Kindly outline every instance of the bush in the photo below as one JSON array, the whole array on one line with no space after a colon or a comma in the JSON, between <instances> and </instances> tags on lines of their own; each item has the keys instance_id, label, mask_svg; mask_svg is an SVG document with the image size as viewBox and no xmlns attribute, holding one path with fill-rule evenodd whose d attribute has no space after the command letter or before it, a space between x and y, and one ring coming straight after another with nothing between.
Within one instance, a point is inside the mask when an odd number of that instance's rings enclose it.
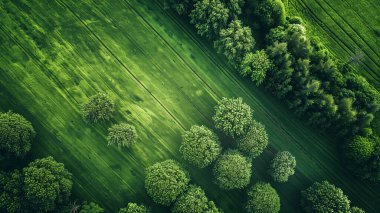
<instances>
[{"instance_id":1,"label":"bush","mask_svg":"<svg viewBox=\"0 0 380 213\"><path fill-rule=\"evenodd\" d=\"M350 212L351 213L365 213L365 211L360 208L356 207L351 207Z\"/></svg>"},{"instance_id":2,"label":"bush","mask_svg":"<svg viewBox=\"0 0 380 213\"><path fill-rule=\"evenodd\" d=\"M258 122L254 121L253 120L249 131L239 140L238 141L237 146L238 150L244 154L245 155L251 158L255 158L259 156L264 150L267 146L269 142L268 141L268 137L267 133L265 129L265 126Z\"/></svg>"},{"instance_id":3,"label":"bush","mask_svg":"<svg viewBox=\"0 0 380 213\"><path fill-rule=\"evenodd\" d=\"M287 151L282 151L284 152L279 152L271 162L270 167L268 173L273 177L274 181L280 182L284 182L288 181L289 176L293 175L295 173L295 169L296 163L295 157L293 157L291 153Z\"/></svg>"},{"instance_id":4,"label":"bush","mask_svg":"<svg viewBox=\"0 0 380 213\"><path fill-rule=\"evenodd\" d=\"M232 98L230 99L226 98L222 98L218 103L218 104L215 108L216 113L213 117L214 122L216 128L222 130L225 134L235 138L243 136L249 129L252 122L252 110L249 105L243 102L243 98Z\"/></svg>"},{"instance_id":5,"label":"bush","mask_svg":"<svg viewBox=\"0 0 380 213\"><path fill-rule=\"evenodd\" d=\"M350 201L340 188L338 188L326 181L316 182L311 186L302 192L302 197L301 204L306 212L335 212L348 213L350 208Z\"/></svg>"},{"instance_id":6,"label":"bush","mask_svg":"<svg viewBox=\"0 0 380 213\"><path fill-rule=\"evenodd\" d=\"M165 9L169 9L170 8L175 10L179 15L183 15L188 14L191 10L193 6L193 0L165 0L164 3L164 7Z\"/></svg>"},{"instance_id":7,"label":"bush","mask_svg":"<svg viewBox=\"0 0 380 213\"><path fill-rule=\"evenodd\" d=\"M346 155L349 159L353 159L357 162L362 162L367 160L371 157L373 152L374 152L374 142L371 141L371 139L365 137L357 136L347 144L346 149Z\"/></svg>"},{"instance_id":8,"label":"bush","mask_svg":"<svg viewBox=\"0 0 380 213\"><path fill-rule=\"evenodd\" d=\"M219 141L215 133L203 126L197 126L193 125L189 131L185 131L183 135L183 139L182 143L180 147L180 151L184 159L193 165L199 168L203 168L209 165L216 160L216 158L220 155L221 149Z\"/></svg>"},{"instance_id":9,"label":"bush","mask_svg":"<svg viewBox=\"0 0 380 213\"><path fill-rule=\"evenodd\" d=\"M180 167L180 166L176 161L172 160L167 160L162 162L155 164L147 168L145 180L145 187L149 196L151 196L156 203L168 206L177 199L178 196L184 192L187 187L190 180L188 173Z\"/></svg>"},{"instance_id":10,"label":"bush","mask_svg":"<svg viewBox=\"0 0 380 213\"><path fill-rule=\"evenodd\" d=\"M80 211L78 212L81 213L103 213L104 211L104 209L102 208L97 204L93 202L87 203L89 202L84 202L84 204L82 206Z\"/></svg>"},{"instance_id":11,"label":"bush","mask_svg":"<svg viewBox=\"0 0 380 213\"><path fill-rule=\"evenodd\" d=\"M30 151L31 147L31 143L35 135L34 129L30 122L26 120L23 116L12 112L6 113L0 113L0 151L4 151L7 154L14 155L18 157L23 157L26 153Z\"/></svg>"},{"instance_id":12,"label":"bush","mask_svg":"<svg viewBox=\"0 0 380 213\"><path fill-rule=\"evenodd\" d=\"M112 127L108 129L109 133L107 138L108 142L108 146L109 145L117 144L120 147L130 147L134 144L136 143L138 136L135 127L131 125L124 123L120 123L122 124L116 124L112 126Z\"/></svg>"},{"instance_id":13,"label":"bush","mask_svg":"<svg viewBox=\"0 0 380 213\"><path fill-rule=\"evenodd\" d=\"M237 152L233 151L229 151L221 155L217 161L213 169L214 176L215 182L220 188L229 190L230 189L241 189L245 187L249 184L251 176L252 170L252 166L250 161L246 158Z\"/></svg>"},{"instance_id":14,"label":"bush","mask_svg":"<svg viewBox=\"0 0 380 213\"><path fill-rule=\"evenodd\" d=\"M83 116L86 122L93 123L97 123L103 121L109 120L113 115L114 111L115 111L113 102L107 94L103 93L99 93L95 95L94 95L89 98L89 102L84 105L82 111L83 109Z\"/></svg>"},{"instance_id":15,"label":"bush","mask_svg":"<svg viewBox=\"0 0 380 213\"><path fill-rule=\"evenodd\" d=\"M148 208L143 205L139 205L135 203L128 203L127 207L125 208L120 209L119 212L120 213L148 213L150 212Z\"/></svg>"},{"instance_id":16,"label":"bush","mask_svg":"<svg viewBox=\"0 0 380 213\"><path fill-rule=\"evenodd\" d=\"M259 182L254 185L248 192L248 202L246 206L246 211L249 213L276 213L280 211L280 200L279 195L278 195L276 190L268 183Z\"/></svg>"},{"instance_id":17,"label":"bush","mask_svg":"<svg viewBox=\"0 0 380 213\"><path fill-rule=\"evenodd\" d=\"M244 77L246 76L250 76L253 82L258 86L263 82L266 76L266 74L271 67L272 66L271 62L268 57L268 56L264 50L259 50L254 53L249 53L245 55L240 66L240 72Z\"/></svg>"},{"instance_id":18,"label":"bush","mask_svg":"<svg viewBox=\"0 0 380 213\"><path fill-rule=\"evenodd\" d=\"M199 187L194 185L190 185L187 191L187 192L180 196L178 200L176 202L173 207L172 212L177 213L201 213L205 212L212 213L217 213L221 212L215 205L213 201L209 201L205 194L204 190L203 189Z\"/></svg>"}]
</instances>

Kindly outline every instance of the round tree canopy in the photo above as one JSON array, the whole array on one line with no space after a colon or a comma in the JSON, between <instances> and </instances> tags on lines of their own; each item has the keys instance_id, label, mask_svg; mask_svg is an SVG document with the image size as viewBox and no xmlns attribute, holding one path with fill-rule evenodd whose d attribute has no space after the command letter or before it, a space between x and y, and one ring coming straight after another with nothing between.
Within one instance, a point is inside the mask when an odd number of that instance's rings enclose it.
<instances>
[{"instance_id":1,"label":"round tree canopy","mask_svg":"<svg viewBox=\"0 0 380 213\"><path fill-rule=\"evenodd\" d=\"M248 202L246 208L247 212L250 213L276 213L280 211L280 199L276 190L268 183L258 182L260 183L257 183L249 190L248 195Z\"/></svg>"}]
</instances>

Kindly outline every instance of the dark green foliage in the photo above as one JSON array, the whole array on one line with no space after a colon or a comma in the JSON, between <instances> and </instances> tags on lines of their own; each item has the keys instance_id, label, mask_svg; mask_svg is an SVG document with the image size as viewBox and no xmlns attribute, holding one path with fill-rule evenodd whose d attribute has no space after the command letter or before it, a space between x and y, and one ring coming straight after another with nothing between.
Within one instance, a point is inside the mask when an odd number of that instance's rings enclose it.
<instances>
[{"instance_id":1,"label":"dark green foliage","mask_svg":"<svg viewBox=\"0 0 380 213\"><path fill-rule=\"evenodd\" d=\"M347 157L351 160L355 160L357 162L362 162L367 160L371 157L374 150L374 142L369 138L358 136L357 136L347 144L346 149L346 153Z\"/></svg>"},{"instance_id":2,"label":"dark green foliage","mask_svg":"<svg viewBox=\"0 0 380 213\"><path fill-rule=\"evenodd\" d=\"M227 0L226 3L231 15L233 17L236 19L238 18L236 17L242 13L242 9L245 3L245 0Z\"/></svg>"},{"instance_id":3,"label":"dark green foliage","mask_svg":"<svg viewBox=\"0 0 380 213\"><path fill-rule=\"evenodd\" d=\"M281 182L287 182L289 177L295 173L296 160L295 158L290 152L286 151L282 151L282 152L277 153L273 160L271 162L270 167L268 171L269 174L273 177L274 181Z\"/></svg>"},{"instance_id":4,"label":"dark green foliage","mask_svg":"<svg viewBox=\"0 0 380 213\"><path fill-rule=\"evenodd\" d=\"M15 170L15 171L9 174L3 173L0 172L0 213L2 209L3 211L11 213L22 212L24 205L23 192L24 194L23 187L23 176L21 172L17 170Z\"/></svg>"},{"instance_id":5,"label":"dark green foliage","mask_svg":"<svg viewBox=\"0 0 380 213\"><path fill-rule=\"evenodd\" d=\"M103 121L109 120L112 117L115 110L113 101L110 98L106 93L99 93L95 95L94 95L89 98L89 102L83 105L83 116L86 121L90 123L97 123Z\"/></svg>"},{"instance_id":6,"label":"dark green foliage","mask_svg":"<svg viewBox=\"0 0 380 213\"><path fill-rule=\"evenodd\" d=\"M258 182L248 191L248 202L246 206L246 211L249 213L276 213L280 211L280 198L278 195L277 191L268 183Z\"/></svg>"},{"instance_id":7,"label":"dark green foliage","mask_svg":"<svg viewBox=\"0 0 380 213\"><path fill-rule=\"evenodd\" d=\"M84 204L82 206L80 211L78 212L81 213L103 213L104 211L104 209L102 208L97 204L93 202L84 202Z\"/></svg>"},{"instance_id":8,"label":"dark green foliage","mask_svg":"<svg viewBox=\"0 0 380 213\"><path fill-rule=\"evenodd\" d=\"M180 147L180 151L184 159L193 165L199 168L203 168L209 165L216 160L216 158L220 155L221 149L220 143L215 133L214 134L211 130L204 126L197 126L195 125L190 128L191 129L183 134L183 139Z\"/></svg>"},{"instance_id":9,"label":"dark green foliage","mask_svg":"<svg viewBox=\"0 0 380 213\"><path fill-rule=\"evenodd\" d=\"M286 16L285 7L281 0L260 0L256 6L254 12L256 17L258 17L260 21L260 25L265 29L268 29L284 24L286 20Z\"/></svg>"},{"instance_id":10,"label":"dark green foliage","mask_svg":"<svg viewBox=\"0 0 380 213\"><path fill-rule=\"evenodd\" d=\"M148 213L150 212L148 208L143 205L139 205L135 203L128 203L127 207L125 208L121 208L119 211L119 213Z\"/></svg>"},{"instance_id":11,"label":"dark green foliage","mask_svg":"<svg viewBox=\"0 0 380 213\"><path fill-rule=\"evenodd\" d=\"M147 168L146 172L145 183L145 187L149 196L151 196L156 203L168 206L177 199L178 196L183 193L188 186L190 179L188 173L184 170L181 167L176 161L172 160L168 160L155 164Z\"/></svg>"},{"instance_id":12,"label":"dark green foliage","mask_svg":"<svg viewBox=\"0 0 380 213\"><path fill-rule=\"evenodd\" d=\"M3 152L7 154L14 155L18 157L23 157L31 148L31 143L35 135L34 129L30 122L26 120L23 116L12 112L5 113L0 113L0 153Z\"/></svg>"},{"instance_id":13,"label":"dark green foliage","mask_svg":"<svg viewBox=\"0 0 380 213\"><path fill-rule=\"evenodd\" d=\"M107 139L108 141L108 145L112 145L115 144L120 147L125 147L129 148L130 147L134 144L136 143L138 136L135 127L132 125L124 123L119 123L121 124L116 124L112 126L112 127L108 129L108 135Z\"/></svg>"},{"instance_id":14,"label":"dark green foliage","mask_svg":"<svg viewBox=\"0 0 380 213\"><path fill-rule=\"evenodd\" d=\"M264 50L259 50L254 53L249 53L245 55L241 63L240 68L240 72L244 77L246 76L250 76L253 82L258 86L263 82L269 69L272 67L272 64L268 57L268 56Z\"/></svg>"},{"instance_id":15,"label":"dark green foliage","mask_svg":"<svg viewBox=\"0 0 380 213\"><path fill-rule=\"evenodd\" d=\"M199 187L194 185L190 185L187 191L182 195L179 198L174 205L172 211L174 213L217 213L221 212L215 205L213 201L209 201L205 194L204 190L203 189Z\"/></svg>"},{"instance_id":16,"label":"dark green foliage","mask_svg":"<svg viewBox=\"0 0 380 213\"><path fill-rule=\"evenodd\" d=\"M230 136L234 138L237 138L242 136L248 131L253 120L252 117L252 110L249 105L243 102L243 98L230 98L230 99L223 97L218 103L218 104L215 108L215 114L213 118L216 128L222 130L225 134Z\"/></svg>"},{"instance_id":17,"label":"dark green foliage","mask_svg":"<svg viewBox=\"0 0 380 213\"><path fill-rule=\"evenodd\" d=\"M255 158L259 156L264 150L267 146L269 142L268 140L268 136L266 131L265 126L258 122L254 121L253 120L249 131L243 137L238 140L237 147L239 151L250 158Z\"/></svg>"},{"instance_id":18,"label":"dark green foliage","mask_svg":"<svg viewBox=\"0 0 380 213\"><path fill-rule=\"evenodd\" d=\"M165 0L164 3L165 10L166 9L173 9L180 15L185 15L189 13L193 7L193 0Z\"/></svg>"},{"instance_id":19,"label":"dark green foliage","mask_svg":"<svg viewBox=\"0 0 380 213\"><path fill-rule=\"evenodd\" d=\"M246 158L237 152L233 151L229 151L221 155L214 166L213 170L215 182L220 188L229 190L230 189L241 189L245 187L249 184L251 176L252 170L252 165L250 161Z\"/></svg>"},{"instance_id":20,"label":"dark green foliage","mask_svg":"<svg viewBox=\"0 0 380 213\"><path fill-rule=\"evenodd\" d=\"M190 13L191 23L194 24L197 31L199 35L206 36L209 38L215 38L219 34L220 30L227 26L227 22L229 18L229 11L225 4L219 0L200 0L195 3L194 8Z\"/></svg>"},{"instance_id":21,"label":"dark green foliage","mask_svg":"<svg viewBox=\"0 0 380 213\"><path fill-rule=\"evenodd\" d=\"M327 212L335 212L348 213L350 208L350 201L340 188L338 188L326 181L316 182L311 186L302 192L302 197L301 204L305 211L308 212L322 213Z\"/></svg>"},{"instance_id":22,"label":"dark green foliage","mask_svg":"<svg viewBox=\"0 0 380 213\"><path fill-rule=\"evenodd\" d=\"M357 207L351 207L350 212L351 213L364 213L366 212L362 209Z\"/></svg>"}]
</instances>

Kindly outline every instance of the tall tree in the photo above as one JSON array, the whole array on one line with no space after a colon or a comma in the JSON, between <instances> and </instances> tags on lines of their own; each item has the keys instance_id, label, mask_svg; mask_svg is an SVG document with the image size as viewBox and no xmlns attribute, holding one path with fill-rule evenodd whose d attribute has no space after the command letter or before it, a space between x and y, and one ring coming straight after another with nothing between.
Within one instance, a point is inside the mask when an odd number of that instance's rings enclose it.
<instances>
[{"instance_id":1,"label":"tall tree","mask_svg":"<svg viewBox=\"0 0 380 213\"><path fill-rule=\"evenodd\" d=\"M289 176L293 175L295 172L296 161L295 158L290 152L286 151L282 151L282 152L277 153L273 160L271 162L268 172L273 178L275 181L280 182L284 182L288 181Z\"/></svg>"},{"instance_id":2,"label":"tall tree","mask_svg":"<svg viewBox=\"0 0 380 213\"><path fill-rule=\"evenodd\" d=\"M263 82L269 69L272 67L272 64L268 57L268 56L264 50L259 50L254 53L247 53L244 57L240 65L240 72L244 77L246 76L250 76L253 82L258 86Z\"/></svg>"},{"instance_id":3,"label":"tall tree","mask_svg":"<svg viewBox=\"0 0 380 213\"><path fill-rule=\"evenodd\" d=\"M238 150L248 157L251 158L255 158L259 156L264 150L267 146L269 142L267 133L264 125L256 121L252 121L251 127L250 128L248 132L242 137L238 140L237 145Z\"/></svg>"},{"instance_id":4,"label":"tall tree","mask_svg":"<svg viewBox=\"0 0 380 213\"><path fill-rule=\"evenodd\" d=\"M280 198L276 190L268 183L258 182L248 191L248 202L246 206L246 211L249 213L276 213L280 211Z\"/></svg>"},{"instance_id":5,"label":"tall tree","mask_svg":"<svg viewBox=\"0 0 380 213\"><path fill-rule=\"evenodd\" d=\"M86 121L90 123L97 123L103 121L109 120L112 117L115 110L114 103L110 97L105 93L98 93L98 94L91 96L86 104L83 105L83 116L85 120Z\"/></svg>"}]
</instances>

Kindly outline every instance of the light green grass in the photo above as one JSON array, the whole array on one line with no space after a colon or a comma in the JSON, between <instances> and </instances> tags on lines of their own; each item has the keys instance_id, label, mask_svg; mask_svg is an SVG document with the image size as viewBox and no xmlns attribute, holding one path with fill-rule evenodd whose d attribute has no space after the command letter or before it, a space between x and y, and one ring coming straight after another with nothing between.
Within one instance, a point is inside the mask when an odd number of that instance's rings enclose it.
<instances>
[{"instance_id":1,"label":"light green grass","mask_svg":"<svg viewBox=\"0 0 380 213\"><path fill-rule=\"evenodd\" d=\"M312 34L317 35L331 52L343 61L348 61L353 54L358 51L364 52L365 56L362 63L355 65L359 73L368 79L370 83L380 90L380 23L379 0L318 0L288 0L288 9L291 14L301 16L307 23L308 29L310 29Z\"/></svg>"},{"instance_id":2,"label":"light green grass","mask_svg":"<svg viewBox=\"0 0 380 213\"><path fill-rule=\"evenodd\" d=\"M282 103L239 77L226 63L226 59L215 54L208 41L200 39L186 21L175 15L162 9L162 2L130 1L81 1L31 1L23 0L16 4L7 0L1 2L0 21L0 110L5 111L11 109L26 116L35 125L38 135L31 152L32 158L50 155L64 164L74 175L74 197L97 202L112 213L129 202L142 202L153 207L154 212L163 212L167 209L156 206L146 194L143 183L144 168L158 161L172 158L182 162L178 152L182 132L194 124L202 124L212 128L213 107L221 97L242 97L254 110L254 118L267 126L271 145L260 158L254 161L253 183L259 180L269 180L266 171L270 160L278 150L289 150L297 159L296 173L286 184L273 184L280 194L282 212L299 212L299 192L314 181L327 179L343 189L350 197L354 204L362 207L371 213L380 208L380 188L358 182L340 165L336 145L340 141L334 141L312 129L306 127L287 110ZM192 181L205 189L207 196L226 212L241 212L246 196L245 190L222 191L213 183L210 168L200 170L185 165L191 174ZM83 122L79 106L97 91L106 91L115 100L118 108L115 119L105 124L89 126ZM106 146L106 132L110 124L125 121L135 125L140 137L138 143L130 151Z\"/></svg>"}]
</instances>

